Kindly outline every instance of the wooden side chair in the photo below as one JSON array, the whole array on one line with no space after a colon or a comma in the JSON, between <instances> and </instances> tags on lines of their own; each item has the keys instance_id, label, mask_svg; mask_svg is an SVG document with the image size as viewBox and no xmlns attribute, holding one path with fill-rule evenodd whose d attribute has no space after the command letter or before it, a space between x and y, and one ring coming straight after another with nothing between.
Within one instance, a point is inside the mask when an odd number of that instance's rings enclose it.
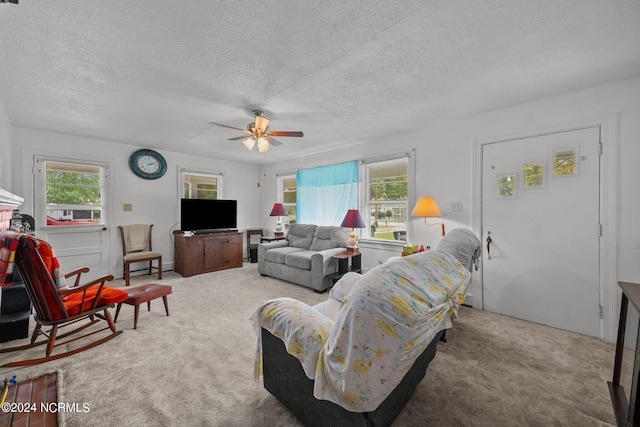
<instances>
[{"instance_id":1,"label":"wooden side chair","mask_svg":"<svg viewBox=\"0 0 640 427\"><path fill-rule=\"evenodd\" d=\"M131 264L141 262L149 262L149 275L152 275L153 261L157 260L158 279L162 279L162 253L152 251L152 233L153 225L141 224L119 226L123 250L123 262L124 278L126 286L130 286L130 269Z\"/></svg>"},{"instance_id":2,"label":"wooden side chair","mask_svg":"<svg viewBox=\"0 0 640 427\"><path fill-rule=\"evenodd\" d=\"M23 280L34 310L35 327L29 344L0 350L1 353L24 350L46 343L45 357L17 361L3 364L2 367L10 367L36 364L58 359L75 354L103 343L122 333L117 330L108 309L129 298L125 290L107 287L105 283L114 279L113 275L108 275L80 286L80 274L88 272L88 268L79 269L63 276L53 251L48 243L28 235L18 235L19 242L15 255L15 263ZM78 342L78 347L59 353L53 353L54 348L88 337L93 339L87 343ZM75 325L74 329L58 336L59 328ZM102 321L106 321L107 325L103 329L87 328ZM67 283L67 279L75 278L71 287ZM48 338L42 340L37 340L41 334ZM104 337L102 331L109 331Z\"/></svg>"}]
</instances>

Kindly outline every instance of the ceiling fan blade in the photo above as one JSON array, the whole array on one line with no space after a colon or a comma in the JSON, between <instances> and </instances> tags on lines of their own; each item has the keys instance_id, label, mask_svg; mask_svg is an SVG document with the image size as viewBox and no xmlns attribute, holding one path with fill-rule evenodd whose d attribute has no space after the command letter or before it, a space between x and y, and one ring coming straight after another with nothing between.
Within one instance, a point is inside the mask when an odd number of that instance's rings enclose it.
<instances>
[{"instance_id":1,"label":"ceiling fan blade","mask_svg":"<svg viewBox=\"0 0 640 427\"><path fill-rule=\"evenodd\" d=\"M243 140L244 140L251 137L250 135L244 135L240 136L227 139L230 141Z\"/></svg>"},{"instance_id":2,"label":"ceiling fan blade","mask_svg":"<svg viewBox=\"0 0 640 427\"><path fill-rule=\"evenodd\" d=\"M273 146L278 146L283 144L279 141L271 137L272 136L265 135L264 138Z\"/></svg>"},{"instance_id":3,"label":"ceiling fan blade","mask_svg":"<svg viewBox=\"0 0 640 427\"><path fill-rule=\"evenodd\" d=\"M240 131L247 133L251 133L246 129L244 129L231 126L217 123L213 122L209 122L209 125L223 127L235 130Z\"/></svg>"},{"instance_id":4,"label":"ceiling fan blade","mask_svg":"<svg viewBox=\"0 0 640 427\"><path fill-rule=\"evenodd\" d=\"M266 118L258 115L256 115L255 126L256 130L262 133L266 132L267 127L270 120Z\"/></svg>"},{"instance_id":5,"label":"ceiling fan blade","mask_svg":"<svg viewBox=\"0 0 640 427\"><path fill-rule=\"evenodd\" d=\"M303 137L303 132L301 131L270 131L272 130L268 131L268 135L278 136L289 137Z\"/></svg>"}]
</instances>

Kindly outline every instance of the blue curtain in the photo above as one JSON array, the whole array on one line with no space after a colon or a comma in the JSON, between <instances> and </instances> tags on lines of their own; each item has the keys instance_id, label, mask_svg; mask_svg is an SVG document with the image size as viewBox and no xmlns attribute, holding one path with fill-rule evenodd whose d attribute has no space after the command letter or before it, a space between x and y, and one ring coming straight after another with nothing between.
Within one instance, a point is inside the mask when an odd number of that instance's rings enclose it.
<instances>
[{"instance_id":1,"label":"blue curtain","mask_svg":"<svg viewBox=\"0 0 640 427\"><path fill-rule=\"evenodd\" d=\"M360 180L360 169L357 161L344 163L310 169L298 170L297 175L297 214L299 223L308 224L340 226L349 208L358 208L358 184Z\"/></svg>"}]
</instances>

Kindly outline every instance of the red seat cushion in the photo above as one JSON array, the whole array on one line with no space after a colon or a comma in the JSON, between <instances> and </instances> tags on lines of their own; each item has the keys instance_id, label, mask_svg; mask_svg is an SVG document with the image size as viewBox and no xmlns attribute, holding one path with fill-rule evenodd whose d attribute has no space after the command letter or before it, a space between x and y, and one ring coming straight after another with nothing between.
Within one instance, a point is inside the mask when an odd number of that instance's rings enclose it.
<instances>
[{"instance_id":1,"label":"red seat cushion","mask_svg":"<svg viewBox=\"0 0 640 427\"><path fill-rule=\"evenodd\" d=\"M128 293L123 290L104 286L98 302L97 307L115 304L125 301L128 297ZM78 292L66 296L64 300L64 304L67 311L70 316L79 314L81 310L82 298L83 292ZM90 309L95 298L99 286L93 286L87 290L85 298L83 310ZM59 319L63 317L61 313L53 313L55 319Z\"/></svg>"}]
</instances>

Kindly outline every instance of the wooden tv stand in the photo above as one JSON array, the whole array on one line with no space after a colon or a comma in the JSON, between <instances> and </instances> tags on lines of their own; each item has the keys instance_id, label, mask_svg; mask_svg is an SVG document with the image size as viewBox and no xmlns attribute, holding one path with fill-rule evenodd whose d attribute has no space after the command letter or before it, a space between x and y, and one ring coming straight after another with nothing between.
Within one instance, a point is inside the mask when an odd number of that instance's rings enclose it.
<instances>
[{"instance_id":1,"label":"wooden tv stand","mask_svg":"<svg viewBox=\"0 0 640 427\"><path fill-rule=\"evenodd\" d=\"M236 267L242 267L243 257L243 234L239 232L230 232L185 236L183 231L174 231L174 271L185 277L189 277L198 274Z\"/></svg>"}]
</instances>

